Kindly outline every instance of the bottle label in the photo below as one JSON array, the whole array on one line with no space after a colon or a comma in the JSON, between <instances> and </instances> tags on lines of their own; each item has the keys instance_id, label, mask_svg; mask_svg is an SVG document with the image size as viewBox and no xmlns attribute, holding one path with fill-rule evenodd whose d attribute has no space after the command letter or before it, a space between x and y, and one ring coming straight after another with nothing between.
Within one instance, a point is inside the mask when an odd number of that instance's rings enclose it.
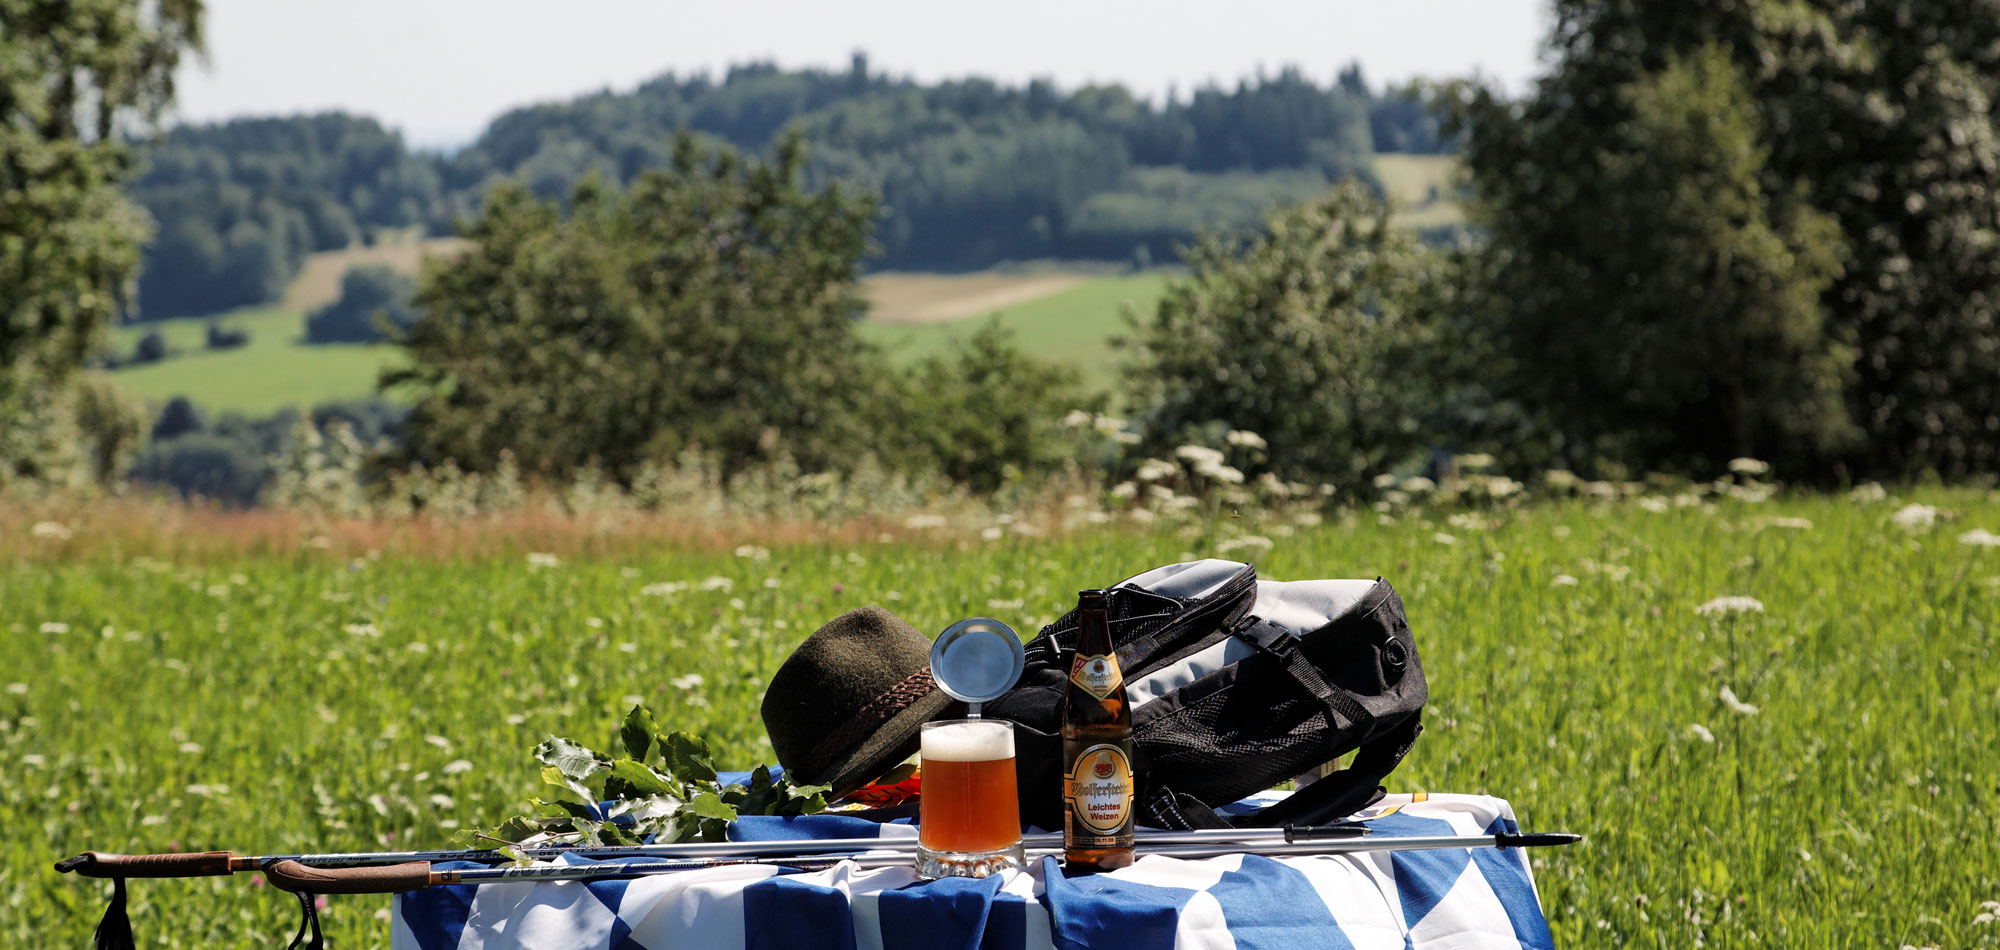
<instances>
[{"instance_id":1,"label":"bottle label","mask_svg":"<svg viewBox=\"0 0 2000 950\"><path fill-rule=\"evenodd\" d=\"M1088 655L1079 654L1074 657L1069 679L1084 691L1101 700L1123 683L1122 673L1114 654Z\"/></svg>"},{"instance_id":2,"label":"bottle label","mask_svg":"<svg viewBox=\"0 0 2000 950\"><path fill-rule=\"evenodd\" d=\"M1098 744L1087 747L1078 755L1065 779L1065 791L1073 830L1093 835L1110 836L1124 833L1132 816L1134 787L1127 750L1121 744Z\"/></svg>"}]
</instances>

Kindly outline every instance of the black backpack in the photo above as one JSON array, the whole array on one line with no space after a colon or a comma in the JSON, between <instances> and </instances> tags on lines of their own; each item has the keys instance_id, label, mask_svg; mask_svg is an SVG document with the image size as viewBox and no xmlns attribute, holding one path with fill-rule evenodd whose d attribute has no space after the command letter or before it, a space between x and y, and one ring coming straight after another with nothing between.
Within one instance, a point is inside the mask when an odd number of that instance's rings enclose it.
<instances>
[{"instance_id":1,"label":"black backpack","mask_svg":"<svg viewBox=\"0 0 2000 950\"><path fill-rule=\"evenodd\" d=\"M1212 559L1162 566L1109 587L1110 626L1133 712L1137 824L1170 829L1324 823L1351 815L1382 797L1380 782L1406 754L1418 735L1427 688L1400 599L1385 580L1259 581L1248 564ZM1015 722L1020 801L1024 820L1047 829L1061 826L1061 744L1059 718L1077 625L1074 610L1052 623L1025 646L1026 666L1013 691L986 706L986 714ZM1312 771L1358 749L1354 761L1254 814L1226 820L1213 809Z\"/></svg>"}]
</instances>

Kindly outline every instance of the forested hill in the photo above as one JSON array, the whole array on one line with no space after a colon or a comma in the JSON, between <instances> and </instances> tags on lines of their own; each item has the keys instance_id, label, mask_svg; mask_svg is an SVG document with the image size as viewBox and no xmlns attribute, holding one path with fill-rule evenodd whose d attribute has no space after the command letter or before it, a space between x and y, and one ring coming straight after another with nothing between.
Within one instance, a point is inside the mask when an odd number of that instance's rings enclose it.
<instances>
[{"instance_id":1,"label":"forested hill","mask_svg":"<svg viewBox=\"0 0 2000 950\"><path fill-rule=\"evenodd\" d=\"M309 252L349 246L395 228L443 235L500 178L519 178L544 195L562 196L591 171L621 183L670 161L671 133L684 127L757 152L789 125L802 129L813 145L809 177L849 181L882 196L876 267L913 269L978 268L1009 260L1053 258L1164 262L1199 229L1250 224L1270 205L1309 197L1344 175L1373 179L1368 160L1375 151L1434 152L1445 148L1419 85L1372 90L1354 66L1326 87L1291 69L1152 103L1116 85L1063 90L1043 81L1013 87L977 78L925 84L874 72L859 55L848 70L787 70L763 64L734 67L724 77L664 75L628 93L605 93L507 112L456 156L415 153L373 119L334 114L179 127L153 146L132 193L159 223L140 284L141 318L209 313L274 300Z\"/></svg>"}]
</instances>

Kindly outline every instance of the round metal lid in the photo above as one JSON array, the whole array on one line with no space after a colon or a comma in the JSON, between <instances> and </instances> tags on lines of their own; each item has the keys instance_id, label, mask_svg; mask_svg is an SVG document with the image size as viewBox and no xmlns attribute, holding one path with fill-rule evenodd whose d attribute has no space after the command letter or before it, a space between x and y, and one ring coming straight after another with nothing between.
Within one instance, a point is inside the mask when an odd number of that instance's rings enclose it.
<instances>
[{"instance_id":1,"label":"round metal lid","mask_svg":"<svg viewBox=\"0 0 2000 950\"><path fill-rule=\"evenodd\" d=\"M967 703L984 703L999 698L1013 687L1024 669L1023 645L1014 630L998 620L980 617L958 621L938 636L931 652L932 673L938 686L951 697Z\"/></svg>"}]
</instances>

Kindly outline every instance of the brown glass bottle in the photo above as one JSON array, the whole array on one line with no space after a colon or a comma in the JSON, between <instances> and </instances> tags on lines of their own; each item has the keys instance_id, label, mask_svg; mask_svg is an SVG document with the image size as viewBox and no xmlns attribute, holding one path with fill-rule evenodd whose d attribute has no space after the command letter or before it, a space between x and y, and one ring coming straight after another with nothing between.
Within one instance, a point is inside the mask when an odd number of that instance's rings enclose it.
<instances>
[{"instance_id":1,"label":"brown glass bottle","mask_svg":"<svg viewBox=\"0 0 2000 950\"><path fill-rule=\"evenodd\" d=\"M1077 638L1062 710L1065 865L1072 870L1103 871L1130 865L1134 859L1131 713L1108 625L1105 590L1084 590L1079 593Z\"/></svg>"}]
</instances>

